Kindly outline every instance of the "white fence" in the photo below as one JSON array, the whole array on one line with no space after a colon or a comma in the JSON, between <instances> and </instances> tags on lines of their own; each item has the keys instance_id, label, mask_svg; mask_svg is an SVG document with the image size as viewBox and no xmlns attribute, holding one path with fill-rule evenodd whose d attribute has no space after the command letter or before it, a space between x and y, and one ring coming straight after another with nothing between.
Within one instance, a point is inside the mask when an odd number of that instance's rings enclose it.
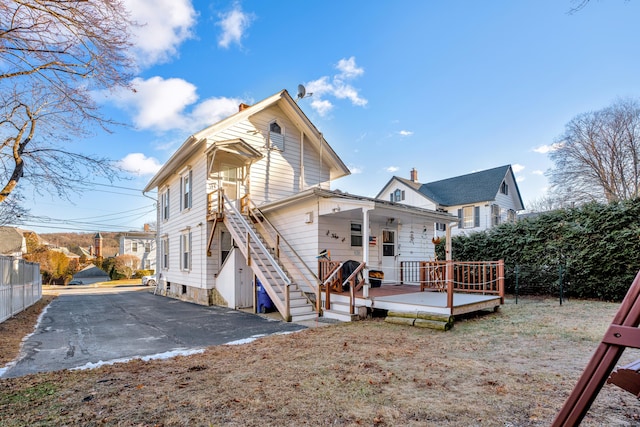
<instances>
[{"instance_id":1,"label":"white fence","mask_svg":"<svg viewBox=\"0 0 640 427\"><path fill-rule=\"evenodd\" d=\"M37 263L26 262L25 260L11 257L0 256L0 322L2 322L32 305L42 297L42 281L40 273L40 265Z\"/></svg>"}]
</instances>

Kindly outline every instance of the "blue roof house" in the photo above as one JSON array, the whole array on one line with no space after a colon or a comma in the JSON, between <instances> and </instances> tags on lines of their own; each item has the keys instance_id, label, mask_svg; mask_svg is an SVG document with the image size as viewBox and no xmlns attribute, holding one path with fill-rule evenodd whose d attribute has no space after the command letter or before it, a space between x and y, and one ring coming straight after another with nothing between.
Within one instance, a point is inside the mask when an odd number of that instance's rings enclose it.
<instances>
[{"instance_id":1,"label":"blue roof house","mask_svg":"<svg viewBox=\"0 0 640 427\"><path fill-rule=\"evenodd\" d=\"M418 183L417 170L413 168L409 179L393 176L378 194L376 198L456 215L458 219L457 223L448 224L436 224L436 233L443 236L447 226L452 226L451 233L456 235L485 230L505 222L516 221L517 212L525 209L511 165L506 165L490 169L428 183Z\"/></svg>"}]
</instances>

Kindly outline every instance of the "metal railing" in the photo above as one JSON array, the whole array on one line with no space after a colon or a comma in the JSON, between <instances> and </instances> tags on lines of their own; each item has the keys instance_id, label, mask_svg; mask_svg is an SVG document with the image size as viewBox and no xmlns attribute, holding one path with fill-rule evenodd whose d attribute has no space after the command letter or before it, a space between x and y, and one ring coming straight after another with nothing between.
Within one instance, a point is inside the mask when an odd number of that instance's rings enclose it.
<instances>
[{"instance_id":1,"label":"metal railing","mask_svg":"<svg viewBox=\"0 0 640 427\"><path fill-rule=\"evenodd\" d=\"M32 263L21 259L10 257L0 256L0 323L29 307L42 298L42 281L40 273L40 265L37 263Z\"/></svg>"}]
</instances>

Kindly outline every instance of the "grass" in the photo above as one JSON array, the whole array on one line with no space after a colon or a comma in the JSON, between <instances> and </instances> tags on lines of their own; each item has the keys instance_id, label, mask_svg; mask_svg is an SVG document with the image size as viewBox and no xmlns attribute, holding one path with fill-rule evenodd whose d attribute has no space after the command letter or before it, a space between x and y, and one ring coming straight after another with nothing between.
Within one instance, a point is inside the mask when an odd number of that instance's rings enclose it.
<instances>
[{"instance_id":1,"label":"grass","mask_svg":"<svg viewBox=\"0 0 640 427\"><path fill-rule=\"evenodd\" d=\"M362 425L457 426L548 426L563 404L618 309L618 304L573 300L559 306L557 300L521 297L517 305L508 300L500 312L458 320L452 330L445 332L388 324L380 319L308 329L298 333L266 337L242 346L213 346L202 354L160 361L134 361L87 371L59 371L0 381L0 426L46 425L169 426L202 426L325 425L358 426ZM634 396L612 385L604 386L582 426L630 426L639 424L640 406ZM622 364L638 358L638 351L626 350Z\"/></svg>"}]
</instances>

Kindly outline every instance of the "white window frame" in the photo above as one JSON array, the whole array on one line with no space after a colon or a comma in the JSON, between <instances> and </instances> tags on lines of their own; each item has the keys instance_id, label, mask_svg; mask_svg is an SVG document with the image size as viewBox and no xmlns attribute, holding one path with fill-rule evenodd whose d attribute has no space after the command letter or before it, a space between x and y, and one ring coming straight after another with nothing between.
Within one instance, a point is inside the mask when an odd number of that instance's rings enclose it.
<instances>
[{"instance_id":1,"label":"white window frame","mask_svg":"<svg viewBox=\"0 0 640 427\"><path fill-rule=\"evenodd\" d=\"M474 206L466 206L462 208L462 228L466 229L469 228L474 228Z\"/></svg>"},{"instance_id":2,"label":"white window frame","mask_svg":"<svg viewBox=\"0 0 640 427\"><path fill-rule=\"evenodd\" d=\"M180 235L180 266L181 270L186 271L191 271L192 251L192 233L189 229Z\"/></svg>"},{"instance_id":3,"label":"white window frame","mask_svg":"<svg viewBox=\"0 0 640 427\"><path fill-rule=\"evenodd\" d=\"M189 170L182 174L180 180L181 196L180 198L181 210L187 210L192 207L193 189L193 177L192 170Z\"/></svg>"},{"instance_id":4,"label":"white window frame","mask_svg":"<svg viewBox=\"0 0 640 427\"><path fill-rule=\"evenodd\" d=\"M168 220L170 216L170 192L169 188L166 188L161 194L161 219L164 221Z\"/></svg>"},{"instance_id":5,"label":"white window frame","mask_svg":"<svg viewBox=\"0 0 640 427\"><path fill-rule=\"evenodd\" d=\"M169 267L169 240L168 236L164 236L161 241L161 247L162 261L161 259L162 265L160 266L164 269L168 269Z\"/></svg>"},{"instance_id":6,"label":"white window frame","mask_svg":"<svg viewBox=\"0 0 640 427\"><path fill-rule=\"evenodd\" d=\"M137 253L138 251L138 242L134 241L132 241L131 244L131 249L132 253Z\"/></svg>"},{"instance_id":7,"label":"white window frame","mask_svg":"<svg viewBox=\"0 0 640 427\"><path fill-rule=\"evenodd\" d=\"M496 204L492 204L491 207L491 222L492 226L496 226L500 224L501 222L501 210L500 206Z\"/></svg>"},{"instance_id":8,"label":"white window frame","mask_svg":"<svg viewBox=\"0 0 640 427\"><path fill-rule=\"evenodd\" d=\"M399 202L403 200L405 200L405 191L400 189L395 189L391 194L390 198L391 202Z\"/></svg>"},{"instance_id":9,"label":"white window frame","mask_svg":"<svg viewBox=\"0 0 640 427\"><path fill-rule=\"evenodd\" d=\"M358 222L350 222L350 243L351 247L362 247L364 243L363 244L363 240L362 223ZM359 239L359 244L357 243Z\"/></svg>"}]
</instances>

